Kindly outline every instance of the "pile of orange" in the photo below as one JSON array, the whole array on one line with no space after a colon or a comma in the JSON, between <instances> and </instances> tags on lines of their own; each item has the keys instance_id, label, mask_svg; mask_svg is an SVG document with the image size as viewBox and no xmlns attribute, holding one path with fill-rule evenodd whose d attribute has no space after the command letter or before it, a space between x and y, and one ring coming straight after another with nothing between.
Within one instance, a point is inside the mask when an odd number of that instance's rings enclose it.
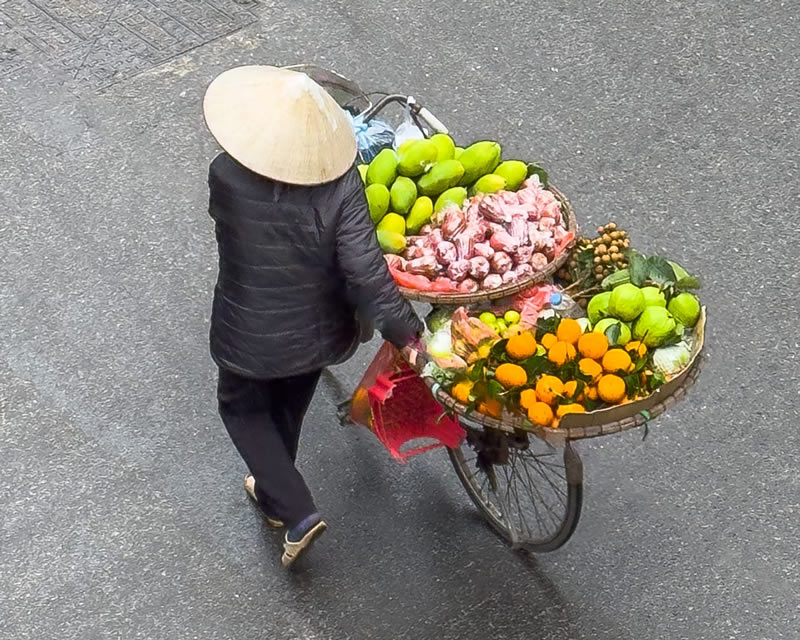
<instances>
[{"instance_id":1,"label":"pile of orange","mask_svg":"<svg viewBox=\"0 0 800 640\"><path fill-rule=\"evenodd\" d=\"M627 399L627 390L623 377L634 370L634 361L645 356L647 352L646 348L641 342L629 342L624 348L610 345L604 333L584 332L580 322L570 318L564 318L559 323L555 332L543 335L539 342L547 351L547 358L559 367L577 360L578 369L589 381L570 380L565 382L554 376L542 375L536 382L535 389L524 389L520 402L528 417L534 424L556 428L561 417L570 413L581 413L586 411L583 404L586 400L599 401L609 404L619 404Z\"/></svg>"},{"instance_id":2,"label":"pile of orange","mask_svg":"<svg viewBox=\"0 0 800 640\"><path fill-rule=\"evenodd\" d=\"M538 342L532 331L521 331L509 338L505 348L507 359L514 361L498 365L493 376L509 393L520 390L519 401L520 407L535 425L557 428L562 417L571 413L585 413L585 401L600 401L612 405L624 402L628 394L624 377L634 370L635 362L647 354L647 347L639 341L630 342L623 347L611 346L603 333L584 332L582 325L573 318L562 318L553 333L545 333ZM553 375L541 375L536 379L528 377L525 361L537 354L546 354L547 359L558 367L575 362L581 375L579 380L563 380ZM469 404L470 400L476 403L478 411L487 415L500 418L502 411L501 403L492 398L475 399L472 382L460 382L451 389L452 395L462 403Z\"/></svg>"}]
</instances>

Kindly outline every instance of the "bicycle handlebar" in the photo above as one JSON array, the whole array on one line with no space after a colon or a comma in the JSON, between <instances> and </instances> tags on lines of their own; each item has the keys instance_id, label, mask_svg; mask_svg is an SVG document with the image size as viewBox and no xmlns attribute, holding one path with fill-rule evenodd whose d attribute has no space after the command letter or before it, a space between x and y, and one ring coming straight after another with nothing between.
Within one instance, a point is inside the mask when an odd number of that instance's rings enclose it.
<instances>
[{"instance_id":1,"label":"bicycle handlebar","mask_svg":"<svg viewBox=\"0 0 800 640\"><path fill-rule=\"evenodd\" d=\"M419 107L418 115L430 125L432 129L438 133L445 134L450 133L446 126L425 107Z\"/></svg>"},{"instance_id":2,"label":"bicycle handlebar","mask_svg":"<svg viewBox=\"0 0 800 640\"><path fill-rule=\"evenodd\" d=\"M445 125L432 113L426 108L421 105L412 97L399 94L389 94L380 100L363 114L365 121L368 121L374 117L389 104L394 102L405 106L411 110L412 114L419 117L436 132L446 134L450 132Z\"/></svg>"}]
</instances>

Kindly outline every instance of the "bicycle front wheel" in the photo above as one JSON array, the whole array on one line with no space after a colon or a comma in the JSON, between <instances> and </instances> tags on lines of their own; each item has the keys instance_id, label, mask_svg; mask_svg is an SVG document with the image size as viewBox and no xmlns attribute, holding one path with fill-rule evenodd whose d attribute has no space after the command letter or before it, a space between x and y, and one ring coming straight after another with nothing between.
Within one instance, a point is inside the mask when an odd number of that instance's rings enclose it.
<instances>
[{"instance_id":1,"label":"bicycle front wheel","mask_svg":"<svg viewBox=\"0 0 800 640\"><path fill-rule=\"evenodd\" d=\"M451 461L460 480L472 500L495 531L515 550L535 553L552 551L564 545L575 531L579 520L583 494L582 480L583 476L582 462L577 452L569 443L561 450L534 436L525 433L509 434L489 429L477 429L463 425L468 433L460 448L448 450Z\"/></svg>"}]
</instances>

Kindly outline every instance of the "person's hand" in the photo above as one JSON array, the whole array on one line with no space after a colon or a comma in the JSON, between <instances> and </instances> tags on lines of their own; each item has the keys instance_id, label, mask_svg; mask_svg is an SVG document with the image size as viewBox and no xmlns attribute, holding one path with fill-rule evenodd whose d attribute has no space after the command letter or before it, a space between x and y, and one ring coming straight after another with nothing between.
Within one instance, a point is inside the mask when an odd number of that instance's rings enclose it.
<instances>
[{"instance_id":1,"label":"person's hand","mask_svg":"<svg viewBox=\"0 0 800 640\"><path fill-rule=\"evenodd\" d=\"M424 344L422 340L422 334L418 334L413 337L408 346L418 352L425 353L425 348Z\"/></svg>"}]
</instances>

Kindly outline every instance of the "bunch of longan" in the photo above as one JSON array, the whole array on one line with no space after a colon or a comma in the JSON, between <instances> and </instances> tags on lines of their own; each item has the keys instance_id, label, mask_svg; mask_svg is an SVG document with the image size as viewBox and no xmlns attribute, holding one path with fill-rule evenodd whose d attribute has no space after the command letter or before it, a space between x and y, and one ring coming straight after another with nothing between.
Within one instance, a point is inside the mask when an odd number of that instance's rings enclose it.
<instances>
[{"instance_id":1,"label":"bunch of longan","mask_svg":"<svg viewBox=\"0 0 800 640\"><path fill-rule=\"evenodd\" d=\"M581 279L587 286L601 281L615 270L625 268L629 265L623 251L631 245L627 232L618 228L613 221L605 225L597 228L598 236L592 239L584 237L578 239L568 261L556 275L568 285ZM591 272L587 274L586 269L589 263Z\"/></svg>"},{"instance_id":2,"label":"bunch of longan","mask_svg":"<svg viewBox=\"0 0 800 640\"><path fill-rule=\"evenodd\" d=\"M627 232L618 228L614 221L597 228L598 236L591 241L594 252L593 260L595 277L596 281L601 281L613 271L626 268L629 264L623 251L631 245Z\"/></svg>"}]
</instances>

